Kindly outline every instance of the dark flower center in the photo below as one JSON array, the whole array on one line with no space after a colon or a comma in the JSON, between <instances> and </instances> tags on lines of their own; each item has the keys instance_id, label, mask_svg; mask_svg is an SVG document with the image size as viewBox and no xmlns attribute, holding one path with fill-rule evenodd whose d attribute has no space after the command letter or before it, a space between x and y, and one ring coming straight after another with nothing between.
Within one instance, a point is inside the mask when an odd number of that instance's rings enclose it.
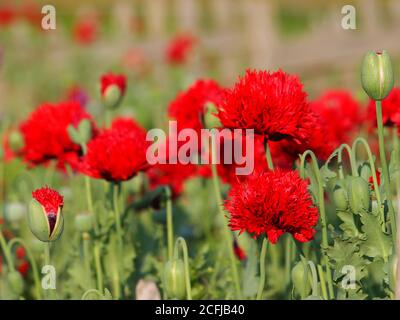
<instances>
[{"instance_id":1,"label":"dark flower center","mask_svg":"<svg viewBox=\"0 0 400 320\"><path fill-rule=\"evenodd\" d=\"M49 220L50 231L50 235L51 235L54 229L56 223L57 215L55 213L51 212L47 214L48 222Z\"/></svg>"}]
</instances>

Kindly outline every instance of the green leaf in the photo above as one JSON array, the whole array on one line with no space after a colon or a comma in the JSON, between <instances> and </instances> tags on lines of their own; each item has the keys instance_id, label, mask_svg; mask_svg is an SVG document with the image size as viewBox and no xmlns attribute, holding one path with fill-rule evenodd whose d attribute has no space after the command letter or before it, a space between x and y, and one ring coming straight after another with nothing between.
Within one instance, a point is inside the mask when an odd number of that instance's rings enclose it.
<instances>
[{"instance_id":1,"label":"green leaf","mask_svg":"<svg viewBox=\"0 0 400 320\"><path fill-rule=\"evenodd\" d=\"M362 230L365 234L366 240L361 243L361 250L363 254L369 257L374 258L382 258L386 260L391 255L393 246L390 236L382 231L381 225L378 217L372 214L363 214L360 218L363 225Z\"/></svg>"},{"instance_id":2,"label":"green leaf","mask_svg":"<svg viewBox=\"0 0 400 320\"><path fill-rule=\"evenodd\" d=\"M245 267L242 274L242 288L244 297L253 297L257 292L259 279L258 275L258 261L257 254L256 241L252 241L250 245L248 250L246 266Z\"/></svg>"},{"instance_id":3,"label":"green leaf","mask_svg":"<svg viewBox=\"0 0 400 320\"><path fill-rule=\"evenodd\" d=\"M354 217L352 212L346 211L339 211L338 210L337 215L342 221L342 222L339 226L340 228L343 232L345 238L356 238L360 236L361 235L355 223Z\"/></svg>"}]
</instances>

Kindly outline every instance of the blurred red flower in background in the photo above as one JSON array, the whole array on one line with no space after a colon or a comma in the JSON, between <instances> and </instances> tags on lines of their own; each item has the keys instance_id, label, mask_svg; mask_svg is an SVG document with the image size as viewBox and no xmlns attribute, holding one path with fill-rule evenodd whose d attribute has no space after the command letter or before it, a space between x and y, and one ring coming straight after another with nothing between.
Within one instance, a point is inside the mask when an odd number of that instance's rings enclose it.
<instances>
[{"instance_id":1,"label":"blurred red flower in background","mask_svg":"<svg viewBox=\"0 0 400 320\"><path fill-rule=\"evenodd\" d=\"M362 122L366 118L360 104L353 98L350 92L343 90L331 90L325 92L318 98L311 102L311 107L316 114L318 115L324 130L329 132L329 140L325 138L325 143L332 144L332 149L339 147L340 144L345 143L350 143L360 127Z\"/></svg>"},{"instance_id":2,"label":"blurred red flower in background","mask_svg":"<svg viewBox=\"0 0 400 320\"><path fill-rule=\"evenodd\" d=\"M131 119L118 118L113 121L110 129L106 129L99 133L97 137L90 141L87 146L87 153L83 161L81 170L86 174L95 178L101 178L109 181L113 181L117 182L127 180L135 176L138 172L147 168L148 164L146 158L146 152L148 145L146 141L146 131Z\"/></svg>"},{"instance_id":3,"label":"blurred red flower in background","mask_svg":"<svg viewBox=\"0 0 400 320\"><path fill-rule=\"evenodd\" d=\"M177 121L178 131L185 128L191 128L199 132L203 126L202 119L206 111L206 104L209 102L219 105L223 100L225 89L219 86L219 84L213 80L198 80L190 86L187 90L179 93L173 101L169 104L168 111L169 116Z\"/></svg>"},{"instance_id":4,"label":"blurred red flower in background","mask_svg":"<svg viewBox=\"0 0 400 320\"><path fill-rule=\"evenodd\" d=\"M57 159L61 162L66 161L70 158L81 154L81 146L71 141L67 131L69 125L77 126L83 119L91 120L93 125L92 134L94 134L96 130L91 117L82 107L78 102L71 101L55 104L47 103L41 105L31 113L27 120L20 125L20 130L24 138L24 146L21 152L23 158L28 164L35 165L45 163L49 160L53 159Z\"/></svg>"},{"instance_id":5,"label":"blurred red flower in background","mask_svg":"<svg viewBox=\"0 0 400 320\"><path fill-rule=\"evenodd\" d=\"M194 46L195 42L195 38L191 35L183 34L184 35L179 35L172 39L169 43L166 50L166 59L168 63L173 64L181 64L185 63L188 59L188 57Z\"/></svg>"},{"instance_id":6,"label":"blurred red flower in background","mask_svg":"<svg viewBox=\"0 0 400 320\"><path fill-rule=\"evenodd\" d=\"M393 88L389 94L386 98L382 100L382 118L384 126L395 126L393 125L400 126L400 87L396 87L398 88ZM367 107L367 115L369 123L371 128L376 128L377 125L376 120L376 106L374 100L370 100Z\"/></svg>"},{"instance_id":7,"label":"blurred red flower in background","mask_svg":"<svg viewBox=\"0 0 400 320\"><path fill-rule=\"evenodd\" d=\"M89 98L85 90L79 86L78 85L74 85L67 90L66 95L66 100L74 101L79 103L80 105L84 107L87 105Z\"/></svg>"},{"instance_id":8,"label":"blurred red flower in background","mask_svg":"<svg viewBox=\"0 0 400 320\"><path fill-rule=\"evenodd\" d=\"M7 26L9 25L15 21L17 17L17 12L16 8L9 3L5 3L0 5L0 26Z\"/></svg>"},{"instance_id":9,"label":"blurred red flower in background","mask_svg":"<svg viewBox=\"0 0 400 320\"><path fill-rule=\"evenodd\" d=\"M89 45L96 41L96 40L98 36L98 24L97 20L94 16L90 15L88 16L84 16L80 18L76 21L74 26L73 29L73 36L76 42L83 45Z\"/></svg>"},{"instance_id":10,"label":"blurred red flower in background","mask_svg":"<svg viewBox=\"0 0 400 320\"><path fill-rule=\"evenodd\" d=\"M314 227L317 223L318 219L318 210L314 205L307 189L308 185L307 181L301 179L296 171L284 171L277 169L274 171L256 173L250 176L243 183L233 185L228 195L228 199L225 203L226 210L230 212L230 219L229 224L232 230L242 232L246 231L255 237L265 234L271 243L276 243L280 236L286 232L292 234L295 239L301 242L306 242L311 240L315 232Z\"/></svg>"},{"instance_id":11,"label":"blurred red flower in background","mask_svg":"<svg viewBox=\"0 0 400 320\"><path fill-rule=\"evenodd\" d=\"M247 259L247 257L244 250L240 247L236 240L237 239L234 239L233 246L235 256L241 261L242 261Z\"/></svg>"}]
</instances>

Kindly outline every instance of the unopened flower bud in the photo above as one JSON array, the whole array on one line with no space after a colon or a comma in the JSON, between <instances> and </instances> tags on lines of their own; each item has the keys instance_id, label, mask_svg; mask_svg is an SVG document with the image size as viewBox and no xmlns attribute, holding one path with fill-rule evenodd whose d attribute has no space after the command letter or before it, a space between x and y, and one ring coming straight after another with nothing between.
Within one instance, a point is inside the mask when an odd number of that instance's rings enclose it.
<instances>
[{"instance_id":1,"label":"unopened flower bud","mask_svg":"<svg viewBox=\"0 0 400 320\"><path fill-rule=\"evenodd\" d=\"M168 261L164 268L164 286L168 296L172 298L180 299L184 299L186 292L184 272L184 262L180 259L173 259L175 260Z\"/></svg>"},{"instance_id":2,"label":"unopened flower bud","mask_svg":"<svg viewBox=\"0 0 400 320\"><path fill-rule=\"evenodd\" d=\"M336 210L341 211L346 211L349 205L347 191L345 187L345 181L343 180L338 180L333 187L332 195L332 199L335 206Z\"/></svg>"},{"instance_id":3,"label":"unopened flower bud","mask_svg":"<svg viewBox=\"0 0 400 320\"><path fill-rule=\"evenodd\" d=\"M366 211L370 208L371 201L369 185L363 178L359 177L351 177L349 181L348 188L348 195L350 207L354 214L359 214Z\"/></svg>"},{"instance_id":4,"label":"unopened flower bud","mask_svg":"<svg viewBox=\"0 0 400 320\"><path fill-rule=\"evenodd\" d=\"M15 294L19 296L22 295L22 294L24 290L24 281L20 273L19 272L14 270L8 273L7 278L9 284L12 290Z\"/></svg>"},{"instance_id":5,"label":"unopened flower bud","mask_svg":"<svg viewBox=\"0 0 400 320\"><path fill-rule=\"evenodd\" d=\"M9 135L8 137L8 141L10 149L14 152L19 152L24 146L24 139L22 135L19 131L15 130L12 130Z\"/></svg>"},{"instance_id":6,"label":"unopened flower bud","mask_svg":"<svg viewBox=\"0 0 400 320\"><path fill-rule=\"evenodd\" d=\"M363 88L370 98L377 100L381 100L385 98L390 92L393 87L394 83L394 77L392 65L390 57L386 50L381 51L383 52L375 52L371 51L366 54L363 59L361 70L361 80Z\"/></svg>"},{"instance_id":7,"label":"unopened flower bud","mask_svg":"<svg viewBox=\"0 0 400 320\"><path fill-rule=\"evenodd\" d=\"M89 232L92 230L94 223L94 218L92 214L90 213L81 213L83 214L78 214L75 218L75 226L78 231L83 232Z\"/></svg>"},{"instance_id":8,"label":"unopened flower bud","mask_svg":"<svg viewBox=\"0 0 400 320\"><path fill-rule=\"evenodd\" d=\"M205 128L210 129L221 127L221 123L219 119L216 115L217 113L217 109L214 103L210 102L208 102L205 107L204 120L204 122Z\"/></svg>"},{"instance_id":9,"label":"unopened flower bud","mask_svg":"<svg viewBox=\"0 0 400 320\"><path fill-rule=\"evenodd\" d=\"M122 100L125 93L126 87L126 80L125 76L121 75L115 75L111 73L107 73L101 77L101 91L102 99L106 107L112 109L117 108Z\"/></svg>"},{"instance_id":10,"label":"unopened flower bud","mask_svg":"<svg viewBox=\"0 0 400 320\"><path fill-rule=\"evenodd\" d=\"M62 213L63 201L63 197L56 191L47 187L45 187L32 192L33 198L30 202L28 216L28 224L33 234L40 240L44 242L54 241L58 239L62 233L63 229L64 221Z\"/></svg>"},{"instance_id":11,"label":"unopened flower bud","mask_svg":"<svg viewBox=\"0 0 400 320\"><path fill-rule=\"evenodd\" d=\"M311 286L308 280L304 280L308 275L308 267L301 261L299 261L293 268L291 272L292 283L294 287L294 289L297 295L301 296L305 296L311 293Z\"/></svg>"},{"instance_id":12,"label":"unopened flower bud","mask_svg":"<svg viewBox=\"0 0 400 320\"><path fill-rule=\"evenodd\" d=\"M12 223L16 223L23 219L25 217L27 210L26 206L22 203L18 202L7 202L5 206L5 217L8 222Z\"/></svg>"}]
</instances>

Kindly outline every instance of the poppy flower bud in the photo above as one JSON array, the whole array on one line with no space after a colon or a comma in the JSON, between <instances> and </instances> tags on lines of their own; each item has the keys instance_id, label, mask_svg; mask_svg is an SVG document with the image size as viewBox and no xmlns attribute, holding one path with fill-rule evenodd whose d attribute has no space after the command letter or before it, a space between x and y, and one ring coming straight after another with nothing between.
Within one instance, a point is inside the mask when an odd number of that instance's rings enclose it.
<instances>
[{"instance_id":1,"label":"poppy flower bud","mask_svg":"<svg viewBox=\"0 0 400 320\"><path fill-rule=\"evenodd\" d=\"M93 215L90 213L81 213L83 214L78 214L75 218L75 226L78 231L83 232L89 232L91 231L93 227L94 221Z\"/></svg>"},{"instance_id":2,"label":"poppy flower bud","mask_svg":"<svg viewBox=\"0 0 400 320\"><path fill-rule=\"evenodd\" d=\"M308 267L304 265L303 261L299 261L293 268L291 272L292 283L294 287L295 292L300 296L305 296L311 293L311 286L309 282L310 281L304 281L304 278L308 276Z\"/></svg>"},{"instance_id":3,"label":"poppy flower bud","mask_svg":"<svg viewBox=\"0 0 400 320\"><path fill-rule=\"evenodd\" d=\"M332 196L332 200L336 208L336 210L341 211L346 211L348 208L349 204L347 191L345 187L344 182L345 181L341 180L336 182L333 188Z\"/></svg>"},{"instance_id":4,"label":"poppy flower bud","mask_svg":"<svg viewBox=\"0 0 400 320\"><path fill-rule=\"evenodd\" d=\"M24 139L22 135L19 131L15 130L14 130L9 134L8 141L10 149L14 152L19 152L24 146Z\"/></svg>"},{"instance_id":5,"label":"poppy flower bud","mask_svg":"<svg viewBox=\"0 0 400 320\"><path fill-rule=\"evenodd\" d=\"M70 124L68 127L67 131L70 138L73 142L80 145L85 144L91 139L92 135L92 125L89 119L82 119L76 128L72 125Z\"/></svg>"},{"instance_id":6,"label":"poppy flower bud","mask_svg":"<svg viewBox=\"0 0 400 320\"><path fill-rule=\"evenodd\" d=\"M102 99L106 107L112 109L118 107L125 93L126 87L126 79L124 75L115 75L111 73L107 73L101 77L101 93Z\"/></svg>"},{"instance_id":7,"label":"poppy flower bud","mask_svg":"<svg viewBox=\"0 0 400 320\"><path fill-rule=\"evenodd\" d=\"M366 211L370 208L370 193L369 184L363 178L359 177L351 177L348 186L348 192L349 204L351 209L355 214L359 214Z\"/></svg>"},{"instance_id":8,"label":"poppy flower bud","mask_svg":"<svg viewBox=\"0 0 400 320\"><path fill-rule=\"evenodd\" d=\"M180 259L173 259L175 260L168 261L164 268L164 286L168 296L172 298L180 299L184 299L186 294L186 290L184 272L184 262Z\"/></svg>"},{"instance_id":9,"label":"poppy flower bud","mask_svg":"<svg viewBox=\"0 0 400 320\"><path fill-rule=\"evenodd\" d=\"M10 202L5 204L5 216L6 220L12 224L14 223L18 223L20 221L25 217L27 209L25 205L23 203L17 202Z\"/></svg>"},{"instance_id":10,"label":"poppy flower bud","mask_svg":"<svg viewBox=\"0 0 400 320\"><path fill-rule=\"evenodd\" d=\"M370 167L368 163L367 165L366 163L362 165L359 170L360 175L365 181L369 181L370 177L372 176L372 172Z\"/></svg>"},{"instance_id":11,"label":"poppy flower bud","mask_svg":"<svg viewBox=\"0 0 400 320\"><path fill-rule=\"evenodd\" d=\"M381 52L376 52L370 51L364 56L361 69L361 80L363 88L370 98L374 100L381 100L385 98L390 92L393 87L394 83L394 75L391 60L389 54L384 50Z\"/></svg>"},{"instance_id":12,"label":"poppy flower bud","mask_svg":"<svg viewBox=\"0 0 400 320\"><path fill-rule=\"evenodd\" d=\"M15 294L19 296L22 295L22 294L24 290L24 281L20 273L19 272L14 270L8 273L7 278L9 284L12 290Z\"/></svg>"},{"instance_id":13,"label":"poppy flower bud","mask_svg":"<svg viewBox=\"0 0 400 320\"><path fill-rule=\"evenodd\" d=\"M28 214L28 224L33 234L40 240L44 242L54 241L58 239L62 233L63 229L64 221L61 209L63 206L63 197L56 191L47 187L45 187L32 192L33 199L30 202Z\"/></svg>"},{"instance_id":14,"label":"poppy flower bud","mask_svg":"<svg viewBox=\"0 0 400 320\"><path fill-rule=\"evenodd\" d=\"M204 122L204 124L205 128L209 129L221 127L221 123L219 119L216 115L218 112L216 107L214 103L210 102L208 102L205 107Z\"/></svg>"}]
</instances>

